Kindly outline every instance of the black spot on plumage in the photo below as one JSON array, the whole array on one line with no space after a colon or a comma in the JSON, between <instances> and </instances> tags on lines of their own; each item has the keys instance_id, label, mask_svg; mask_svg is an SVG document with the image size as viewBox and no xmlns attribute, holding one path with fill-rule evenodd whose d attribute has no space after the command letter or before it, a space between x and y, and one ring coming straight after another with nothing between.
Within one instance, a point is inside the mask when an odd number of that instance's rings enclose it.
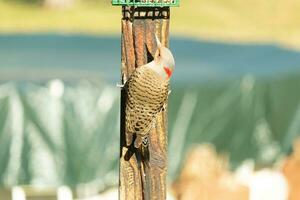
<instances>
[{"instance_id":1,"label":"black spot on plumage","mask_svg":"<svg viewBox=\"0 0 300 200\"><path fill-rule=\"evenodd\" d=\"M158 112L160 112L167 99L168 89L168 82L160 77L157 73L153 71L149 68L142 66L135 71L129 79L127 83L128 85L128 93L126 107L126 128L127 132L134 133L143 136L147 135L152 126L156 116Z\"/></svg>"}]
</instances>

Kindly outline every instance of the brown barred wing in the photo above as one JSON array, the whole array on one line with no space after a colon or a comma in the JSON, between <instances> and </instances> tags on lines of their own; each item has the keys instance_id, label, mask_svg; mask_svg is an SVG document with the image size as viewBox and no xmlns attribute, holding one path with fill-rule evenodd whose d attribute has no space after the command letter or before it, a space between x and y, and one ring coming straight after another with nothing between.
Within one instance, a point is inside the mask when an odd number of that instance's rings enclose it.
<instances>
[{"instance_id":1,"label":"brown barred wing","mask_svg":"<svg viewBox=\"0 0 300 200\"><path fill-rule=\"evenodd\" d=\"M141 141L141 137L145 137L151 129L155 120L157 113L161 111L163 107L167 100L169 91L169 82L165 80L161 77L153 70L146 66L142 66L135 70L135 71L129 79L127 83L127 91L126 114L126 130L129 135L130 140L127 140L127 145L130 145L132 142L132 135L135 134Z\"/></svg>"}]
</instances>

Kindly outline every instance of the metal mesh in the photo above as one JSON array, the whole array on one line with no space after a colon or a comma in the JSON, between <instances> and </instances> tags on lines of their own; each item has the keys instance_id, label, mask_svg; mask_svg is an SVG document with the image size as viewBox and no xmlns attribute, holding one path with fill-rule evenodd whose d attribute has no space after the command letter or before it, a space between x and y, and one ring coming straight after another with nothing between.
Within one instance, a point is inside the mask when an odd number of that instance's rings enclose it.
<instances>
[{"instance_id":1,"label":"metal mesh","mask_svg":"<svg viewBox=\"0 0 300 200\"><path fill-rule=\"evenodd\" d=\"M112 5L117 6L129 6L146 7L166 7L175 6L179 6L179 1L181 0L112 0Z\"/></svg>"}]
</instances>

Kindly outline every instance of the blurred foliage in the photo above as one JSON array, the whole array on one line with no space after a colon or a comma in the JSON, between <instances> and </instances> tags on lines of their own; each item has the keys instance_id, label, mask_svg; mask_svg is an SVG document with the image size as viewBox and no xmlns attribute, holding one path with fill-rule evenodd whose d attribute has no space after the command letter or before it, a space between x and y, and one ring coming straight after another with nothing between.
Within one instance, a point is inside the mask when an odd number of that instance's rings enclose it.
<instances>
[{"instance_id":1,"label":"blurred foliage","mask_svg":"<svg viewBox=\"0 0 300 200\"><path fill-rule=\"evenodd\" d=\"M9 83L0 85L0 185L28 184L58 185L65 184L72 186L82 183L93 182L103 186L117 185L118 180L119 142L119 91L116 87L102 83L94 83L85 81L69 85L57 80L53 80L46 85L29 83L25 84ZM296 92L300 81L298 74L294 76L275 77L268 79L262 79L246 76L239 80L232 80L196 85L192 87L172 87L172 95L169 102L169 178L175 180L186 156L192 146L201 143L213 143L218 151L230 155L231 166L237 167L243 160L253 158L258 166L272 165L283 153L287 153L295 137L299 136L300 94Z\"/></svg>"}]
</instances>

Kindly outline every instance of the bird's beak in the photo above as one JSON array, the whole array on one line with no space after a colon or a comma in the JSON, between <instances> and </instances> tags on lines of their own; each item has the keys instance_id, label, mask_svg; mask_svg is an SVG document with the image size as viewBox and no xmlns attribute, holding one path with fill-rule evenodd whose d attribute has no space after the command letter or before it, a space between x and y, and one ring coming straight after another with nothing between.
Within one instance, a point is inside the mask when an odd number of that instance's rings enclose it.
<instances>
[{"instance_id":1,"label":"bird's beak","mask_svg":"<svg viewBox=\"0 0 300 200\"><path fill-rule=\"evenodd\" d=\"M154 59L155 62L158 63L159 63L160 59L160 55L161 47L158 46L158 47L155 54Z\"/></svg>"},{"instance_id":2,"label":"bird's beak","mask_svg":"<svg viewBox=\"0 0 300 200\"><path fill-rule=\"evenodd\" d=\"M161 48L162 45L157 35L155 33L155 37L157 44L157 48Z\"/></svg>"}]
</instances>

